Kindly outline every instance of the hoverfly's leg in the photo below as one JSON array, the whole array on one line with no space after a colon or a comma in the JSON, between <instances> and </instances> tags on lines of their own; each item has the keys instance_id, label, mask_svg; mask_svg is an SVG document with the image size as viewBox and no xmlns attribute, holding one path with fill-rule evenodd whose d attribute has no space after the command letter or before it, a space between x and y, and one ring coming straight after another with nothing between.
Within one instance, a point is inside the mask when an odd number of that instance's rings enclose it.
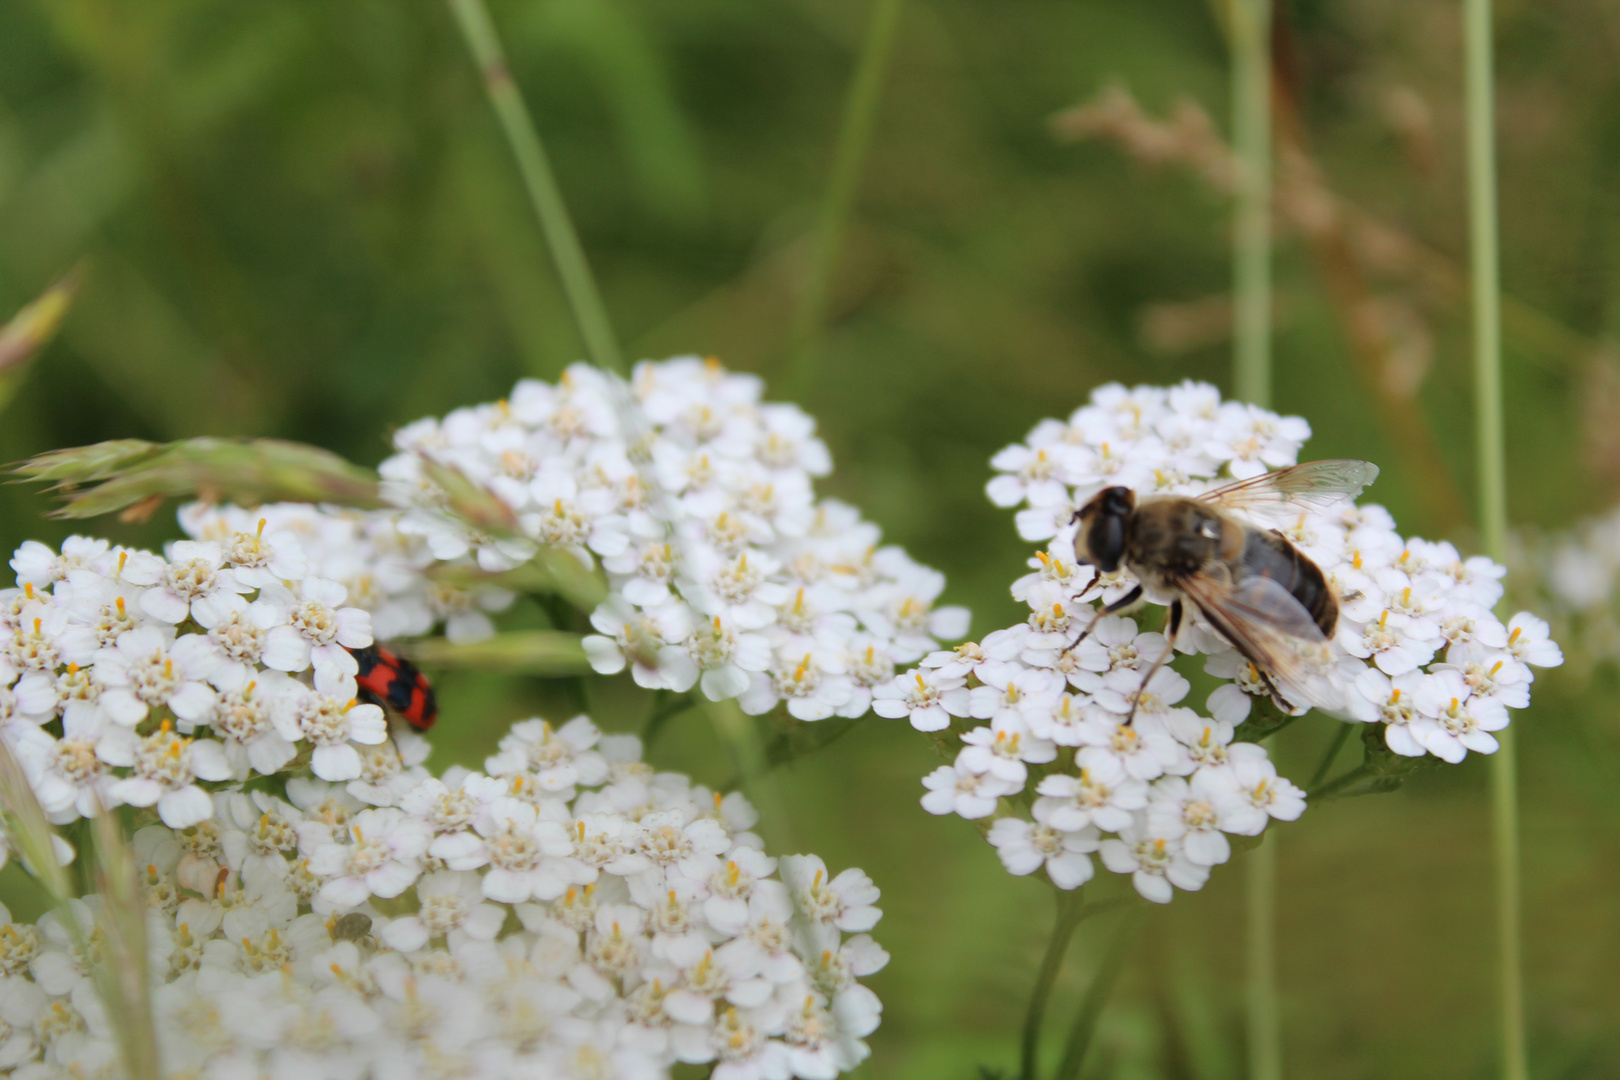
<instances>
[{"instance_id":1,"label":"hoverfly's leg","mask_svg":"<svg viewBox=\"0 0 1620 1080\"><path fill-rule=\"evenodd\" d=\"M1129 593L1099 610L1093 619L1063 651L1064 655L1075 648L1087 637L1097 621L1106 616L1111 615L1130 606L1142 598L1143 588L1139 583Z\"/></svg>"},{"instance_id":2,"label":"hoverfly's leg","mask_svg":"<svg viewBox=\"0 0 1620 1080\"><path fill-rule=\"evenodd\" d=\"M1130 724L1133 720L1142 695L1159 669L1173 657L1175 650L1175 644L1183 617L1183 601L1178 597L1170 606L1166 631L1167 641L1167 649L1149 669L1141 684L1125 723Z\"/></svg>"}]
</instances>

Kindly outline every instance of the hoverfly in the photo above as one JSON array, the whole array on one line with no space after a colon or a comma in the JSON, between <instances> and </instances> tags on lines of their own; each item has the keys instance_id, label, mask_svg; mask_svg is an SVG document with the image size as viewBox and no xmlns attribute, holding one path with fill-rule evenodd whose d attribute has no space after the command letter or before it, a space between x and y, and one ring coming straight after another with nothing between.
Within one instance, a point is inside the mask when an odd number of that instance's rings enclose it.
<instances>
[{"instance_id":1,"label":"hoverfly","mask_svg":"<svg viewBox=\"0 0 1620 1080\"><path fill-rule=\"evenodd\" d=\"M1140 498L1128 487L1105 487L1076 512L1075 557L1107 574L1125 566L1140 582L1129 593L1099 610L1098 618L1128 608L1143 597L1144 588L1173 596L1166 627L1169 649L1148 671L1142 690L1172 654L1184 614L1183 601L1189 601L1249 662L1278 705L1291 712L1300 704L1342 714L1346 707L1343 689L1333 677L1327 646L1337 626L1339 599L1320 568L1278 531L1245 523L1237 514L1262 519L1282 512L1321 509L1355 497L1378 477L1378 466L1361 460L1339 459L1305 463L1223 486L1196 496L1153 495ZM1089 632L1089 626L1069 648L1077 646Z\"/></svg>"}]
</instances>

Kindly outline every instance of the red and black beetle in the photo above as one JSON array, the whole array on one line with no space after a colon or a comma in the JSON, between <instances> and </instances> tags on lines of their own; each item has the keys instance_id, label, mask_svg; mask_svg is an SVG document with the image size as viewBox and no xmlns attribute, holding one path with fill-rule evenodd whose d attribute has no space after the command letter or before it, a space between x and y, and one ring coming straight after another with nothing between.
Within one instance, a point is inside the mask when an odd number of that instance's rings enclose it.
<instances>
[{"instance_id":1,"label":"red and black beetle","mask_svg":"<svg viewBox=\"0 0 1620 1080\"><path fill-rule=\"evenodd\" d=\"M357 679L361 699L373 704L392 708L414 728L425 731L432 727L437 717L436 699L432 687L415 665L384 646L375 645L349 650L358 663Z\"/></svg>"}]
</instances>

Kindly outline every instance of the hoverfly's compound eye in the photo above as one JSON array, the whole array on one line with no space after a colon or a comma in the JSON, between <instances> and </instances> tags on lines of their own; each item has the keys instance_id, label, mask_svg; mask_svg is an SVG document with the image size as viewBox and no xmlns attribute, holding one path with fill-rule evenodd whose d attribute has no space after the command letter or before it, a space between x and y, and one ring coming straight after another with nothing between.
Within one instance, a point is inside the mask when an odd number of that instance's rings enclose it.
<instances>
[{"instance_id":1,"label":"hoverfly's compound eye","mask_svg":"<svg viewBox=\"0 0 1620 1080\"><path fill-rule=\"evenodd\" d=\"M1101 573L1111 573L1118 569L1123 557L1125 546L1126 522L1134 508L1135 498L1129 488L1111 486L1100 493L1080 511L1081 528L1076 537L1076 553L1079 561L1096 566Z\"/></svg>"}]
</instances>

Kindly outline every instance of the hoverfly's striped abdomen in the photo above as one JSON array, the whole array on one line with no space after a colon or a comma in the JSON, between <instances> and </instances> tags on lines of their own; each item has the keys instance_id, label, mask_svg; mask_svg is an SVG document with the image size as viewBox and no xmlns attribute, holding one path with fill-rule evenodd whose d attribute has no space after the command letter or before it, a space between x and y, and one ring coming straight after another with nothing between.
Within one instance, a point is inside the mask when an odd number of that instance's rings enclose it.
<instances>
[{"instance_id":1,"label":"hoverfly's striped abdomen","mask_svg":"<svg viewBox=\"0 0 1620 1080\"><path fill-rule=\"evenodd\" d=\"M1245 573L1272 578L1290 592L1308 612L1326 637L1331 638L1336 628L1338 613L1338 603L1320 568L1276 531L1248 530L1241 560Z\"/></svg>"}]
</instances>

